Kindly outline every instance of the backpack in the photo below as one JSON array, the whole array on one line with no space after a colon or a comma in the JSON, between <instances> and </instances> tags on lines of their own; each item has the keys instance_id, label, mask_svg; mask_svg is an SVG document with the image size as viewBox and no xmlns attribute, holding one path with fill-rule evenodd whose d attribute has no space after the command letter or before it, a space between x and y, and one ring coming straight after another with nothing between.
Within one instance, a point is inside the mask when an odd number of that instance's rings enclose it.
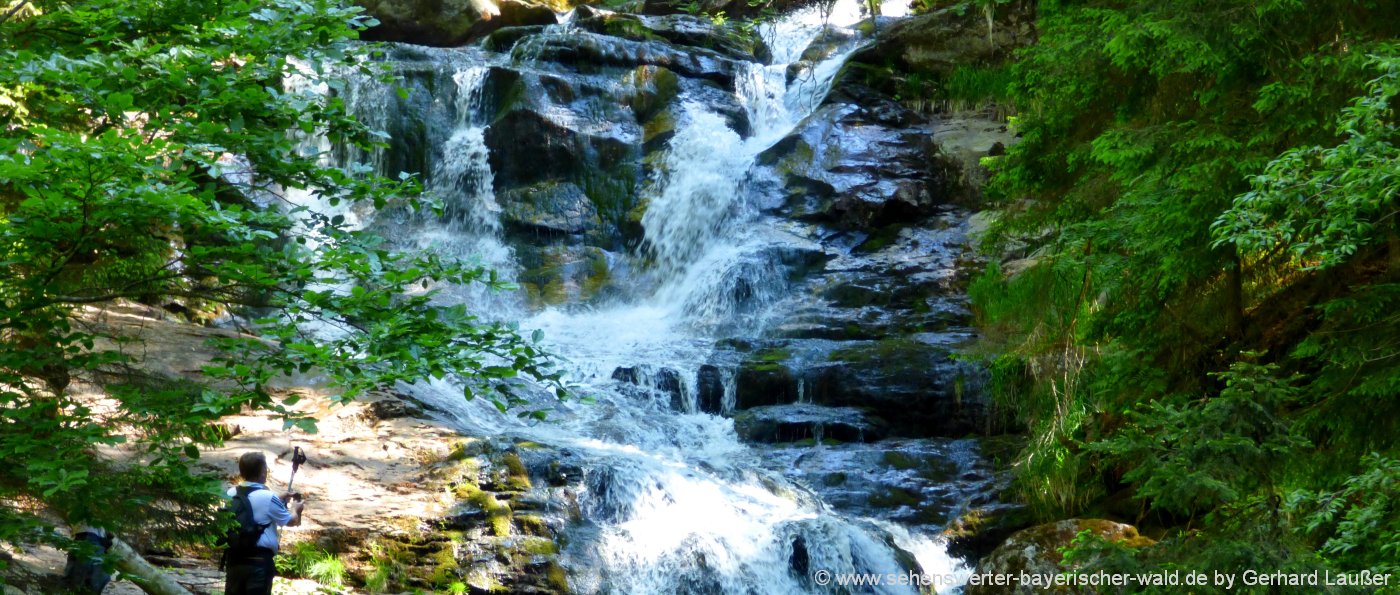
<instances>
[{"instance_id":1,"label":"backpack","mask_svg":"<svg viewBox=\"0 0 1400 595\"><path fill-rule=\"evenodd\" d=\"M259 524L255 522L254 514L249 496L253 492L264 488L254 488L246 486L238 486L227 510L233 514L238 523L236 527L230 528L228 534L218 542L225 547L220 566L221 570L227 563L240 561L252 557L256 553L257 543L270 524Z\"/></svg>"}]
</instances>

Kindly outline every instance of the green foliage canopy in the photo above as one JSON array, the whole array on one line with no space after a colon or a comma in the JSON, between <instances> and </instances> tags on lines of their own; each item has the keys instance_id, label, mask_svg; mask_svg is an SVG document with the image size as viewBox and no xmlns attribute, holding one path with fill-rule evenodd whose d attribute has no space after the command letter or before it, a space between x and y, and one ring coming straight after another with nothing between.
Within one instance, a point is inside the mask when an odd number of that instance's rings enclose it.
<instances>
[{"instance_id":1,"label":"green foliage canopy","mask_svg":"<svg viewBox=\"0 0 1400 595\"><path fill-rule=\"evenodd\" d=\"M314 93L317 84L338 88L337 73L370 70L356 35L372 21L334 0L38 0L8 3L0 19L0 412L0 541L53 539L51 518L122 530L137 528L185 537L207 525L218 491L214 481L191 466L201 446L220 442L210 421L245 408L271 410L293 425L314 431L314 422L289 410L297 397L278 398L269 386L278 376L315 371L342 389L340 400L398 382L451 376L496 389L491 398L502 408L522 402L501 380L524 375L559 389L548 356L506 324L481 320L461 305L444 307L434 300L439 287L480 282L503 288L492 272L425 254L403 254L338 215L288 201L287 190L302 190L326 205L431 207L411 179L385 180L363 166L333 167L325 156L304 149L297 136L321 134L334 144L369 149L382 138L353 119L335 93ZM222 340L224 353L205 387L121 373L129 362L80 321L84 307L134 299L160 306L174 300L198 312L231 311L249 317L258 335ZM69 387L73 379L98 385L114 405L100 410ZM124 443L136 459L111 460L98 451Z\"/></svg>"},{"instance_id":2,"label":"green foliage canopy","mask_svg":"<svg viewBox=\"0 0 1400 595\"><path fill-rule=\"evenodd\" d=\"M995 162L991 193L1000 215L987 237L989 249L1024 259L1013 267L994 267L973 285L972 298L997 358L992 371L1000 402L1032 435L1017 472L1022 493L1042 517L1094 514L1125 517L1165 532L1164 546L1127 557L1200 569L1258 563L1281 569L1325 565L1351 570L1388 568L1394 540L1374 539L1400 519L1392 500L1359 501L1355 485L1384 485L1400 446L1400 316L1400 241L1395 110L1400 4L1365 0L1263 0L1251 2L1046 1L1038 3L1038 42L1018 54L1011 94L1021 141Z\"/></svg>"}]
</instances>

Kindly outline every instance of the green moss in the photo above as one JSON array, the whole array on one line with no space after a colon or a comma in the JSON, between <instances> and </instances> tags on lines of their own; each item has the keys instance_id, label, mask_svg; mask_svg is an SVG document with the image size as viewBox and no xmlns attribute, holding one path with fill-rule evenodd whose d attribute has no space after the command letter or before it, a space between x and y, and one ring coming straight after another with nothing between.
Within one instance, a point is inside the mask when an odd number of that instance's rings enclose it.
<instances>
[{"instance_id":1,"label":"green moss","mask_svg":"<svg viewBox=\"0 0 1400 595\"><path fill-rule=\"evenodd\" d=\"M631 15L616 14L605 17L603 25L603 32L608 35L637 40L653 40L658 38L636 17Z\"/></svg>"},{"instance_id":2,"label":"green moss","mask_svg":"<svg viewBox=\"0 0 1400 595\"><path fill-rule=\"evenodd\" d=\"M526 468L518 454L510 452L500 456L500 463L505 467L507 474L507 484L511 489L521 491L530 489L532 485Z\"/></svg>"},{"instance_id":3,"label":"green moss","mask_svg":"<svg viewBox=\"0 0 1400 595\"><path fill-rule=\"evenodd\" d=\"M923 465L923 460L898 451L886 451L882 456L882 462L887 465L896 469L906 470L918 468Z\"/></svg>"},{"instance_id":4,"label":"green moss","mask_svg":"<svg viewBox=\"0 0 1400 595\"><path fill-rule=\"evenodd\" d=\"M586 301L595 297L611 284L613 280L607 256L603 250L595 247L589 247L583 254L584 262L576 271L577 301Z\"/></svg>"},{"instance_id":5,"label":"green moss","mask_svg":"<svg viewBox=\"0 0 1400 595\"><path fill-rule=\"evenodd\" d=\"M523 552L533 555L552 555L557 553L557 547L553 540L547 538L533 537L524 537L517 546Z\"/></svg>"},{"instance_id":6,"label":"green moss","mask_svg":"<svg viewBox=\"0 0 1400 595\"><path fill-rule=\"evenodd\" d=\"M781 174L788 175L805 171L807 165L812 164L816 156L814 148L803 140L799 139L790 150L786 152L783 158L775 164L775 169Z\"/></svg>"},{"instance_id":7,"label":"green moss","mask_svg":"<svg viewBox=\"0 0 1400 595\"><path fill-rule=\"evenodd\" d=\"M792 357L791 351L781 347L767 347L754 352L744 364L744 368L750 371L762 373L780 373L787 372L787 367L783 364Z\"/></svg>"},{"instance_id":8,"label":"green moss","mask_svg":"<svg viewBox=\"0 0 1400 595\"><path fill-rule=\"evenodd\" d=\"M788 443L793 446L806 447L816 446L817 442L815 438L807 438ZM832 446L843 444L843 442L834 438L824 438L821 442L823 445Z\"/></svg>"},{"instance_id":9,"label":"green moss","mask_svg":"<svg viewBox=\"0 0 1400 595\"><path fill-rule=\"evenodd\" d=\"M572 592L568 582L567 574L563 567L555 562L551 561L546 570L547 582L556 594L567 594Z\"/></svg>"},{"instance_id":10,"label":"green moss","mask_svg":"<svg viewBox=\"0 0 1400 595\"><path fill-rule=\"evenodd\" d=\"M540 537L550 537L551 531L545 519L537 515L523 514L519 514L514 517L515 525L525 534Z\"/></svg>"},{"instance_id":11,"label":"green moss","mask_svg":"<svg viewBox=\"0 0 1400 595\"><path fill-rule=\"evenodd\" d=\"M870 253L877 252L895 243L903 226L897 224L887 226L880 229L875 232L863 242L856 247L853 251L863 253Z\"/></svg>"},{"instance_id":12,"label":"green moss","mask_svg":"<svg viewBox=\"0 0 1400 595\"><path fill-rule=\"evenodd\" d=\"M440 585L448 584L459 579L461 572L461 567L455 556L452 548L444 548L432 554L433 569L429 577L430 582Z\"/></svg>"},{"instance_id":13,"label":"green moss","mask_svg":"<svg viewBox=\"0 0 1400 595\"><path fill-rule=\"evenodd\" d=\"M626 214L626 222L632 224L640 225L647 209L649 202L647 199L643 198Z\"/></svg>"},{"instance_id":14,"label":"green moss","mask_svg":"<svg viewBox=\"0 0 1400 595\"><path fill-rule=\"evenodd\" d=\"M469 495L465 501L485 512L493 534L498 537L510 537L512 526L512 512L510 506L506 503L499 501L493 493L478 489L474 491L468 489Z\"/></svg>"},{"instance_id":15,"label":"green moss","mask_svg":"<svg viewBox=\"0 0 1400 595\"><path fill-rule=\"evenodd\" d=\"M632 165L640 155L631 155L621 159L612 167L591 172L580 181L580 185L586 195L593 204L602 221L618 230L622 227L630 211L636 206L638 173Z\"/></svg>"},{"instance_id":16,"label":"green moss","mask_svg":"<svg viewBox=\"0 0 1400 595\"><path fill-rule=\"evenodd\" d=\"M526 90L526 86L523 80L518 79L502 89L498 89L499 97L498 109L492 121L498 120L504 116L517 106L525 96Z\"/></svg>"},{"instance_id":17,"label":"green moss","mask_svg":"<svg viewBox=\"0 0 1400 595\"><path fill-rule=\"evenodd\" d=\"M753 354L752 359L765 362L782 362L790 359L792 355L790 350L780 347L772 347L759 350Z\"/></svg>"},{"instance_id":18,"label":"green moss","mask_svg":"<svg viewBox=\"0 0 1400 595\"><path fill-rule=\"evenodd\" d=\"M675 116L673 112L669 110L665 110L654 114L651 118L647 119L643 126L643 144L650 143L660 135L674 131L677 125Z\"/></svg>"},{"instance_id":19,"label":"green moss","mask_svg":"<svg viewBox=\"0 0 1400 595\"><path fill-rule=\"evenodd\" d=\"M896 508L902 506L918 507L921 502L919 495L913 491L903 488L887 486L880 490L873 493L868 497L867 502L872 506L882 508Z\"/></svg>"},{"instance_id":20,"label":"green moss","mask_svg":"<svg viewBox=\"0 0 1400 595\"><path fill-rule=\"evenodd\" d=\"M926 350L928 346L916 340L904 337L895 337L881 340L873 343L834 350L829 355L829 361L841 361L855 363L868 363L882 361L894 363L902 360L902 356L906 356L910 353Z\"/></svg>"}]
</instances>

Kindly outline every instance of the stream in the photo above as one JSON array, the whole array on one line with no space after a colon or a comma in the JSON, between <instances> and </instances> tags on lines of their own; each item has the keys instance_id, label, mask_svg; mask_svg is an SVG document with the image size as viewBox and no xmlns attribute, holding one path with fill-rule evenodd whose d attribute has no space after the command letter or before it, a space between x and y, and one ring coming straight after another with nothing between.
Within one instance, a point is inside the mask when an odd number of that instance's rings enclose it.
<instances>
[{"instance_id":1,"label":"stream","mask_svg":"<svg viewBox=\"0 0 1400 595\"><path fill-rule=\"evenodd\" d=\"M704 593L920 592L910 586L842 587L822 583L820 573L929 574L938 592L955 592L971 570L948 550L942 533L959 515L994 502L995 476L973 437L985 416L980 371L952 354L972 333L959 279L967 253L968 214L941 195L926 122L886 98L870 100L854 87L837 85L847 59L863 45L861 4L842 0L810 7L758 26L755 38L689 15L635 16L580 9L553 25L502 29L474 47L441 49L389 44L386 58L403 88L353 76L339 92L358 117L391 135L390 148L369 153L323 146L342 163L367 162L386 175L414 172L447 206L442 217L358 211L352 214L408 250L429 250L483 263L522 287L514 293L446 287L443 295L493 319L518 320L525 334L539 328L580 399L557 401L537 389L533 404L549 412L543 423L501 412L484 399L465 401L450 380L404 388L464 434L515 443L532 471L559 477L532 493L564 529L562 561L575 592Z\"/></svg>"}]
</instances>

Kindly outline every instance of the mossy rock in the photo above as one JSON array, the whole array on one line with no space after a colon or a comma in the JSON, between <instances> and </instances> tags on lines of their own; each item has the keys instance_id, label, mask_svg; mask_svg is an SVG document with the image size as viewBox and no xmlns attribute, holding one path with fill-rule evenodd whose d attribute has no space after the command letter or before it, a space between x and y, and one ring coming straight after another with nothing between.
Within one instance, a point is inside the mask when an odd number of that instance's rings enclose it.
<instances>
[{"instance_id":1,"label":"mossy rock","mask_svg":"<svg viewBox=\"0 0 1400 595\"><path fill-rule=\"evenodd\" d=\"M565 595L573 592L569 584L567 572L557 562L551 561L546 568L546 573L547 583L554 593Z\"/></svg>"},{"instance_id":2,"label":"mossy rock","mask_svg":"<svg viewBox=\"0 0 1400 595\"><path fill-rule=\"evenodd\" d=\"M509 452L504 454L500 457L500 461L507 471L508 480L508 484L512 489L522 491L527 490L531 488L531 481L527 470L519 455L513 452Z\"/></svg>"},{"instance_id":3,"label":"mossy rock","mask_svg":"<svg viewBox=\"0 0 1400 595\"><path fill-rule=\"evenodd\" d=\"M521 538L516 547L521 552L531 555L553 555L558 553L558 548L556 543L552 539L530 536Z\"/></svg>"},{"instance_id":4,"label":"mossy rock","mask_svg":"<svg viewBox=\"0 0 1400 595\"><path fill-rule=\"evenodd\" d=\"M785 404L795 402L797 398L796 379L791 371L779 364L759 364L750 366L742 366L736 376L736 408L745 409L759 406Z\"/></svg>"},{"instance_id":5,"label":"mossy rock","mask_svg":"<svg viewBox=\"0 0 1400 595\"><path fill-rule=\"evenodd\" d=\"M547 235L563 235L580 234L596 231L601 227L602 222L594 204L581 187L571 183L551 180L498 192L498 201L502 206L501 218L504 223L519 230Z\"/></svg>"},{"instance_id":6,"label":"mossy rock","mask_svg":"<svg viewBox=\"0 0 1400 595\"><path fill-rule=\"evenodd\" d=\"M677 131L677 118L673 109L663 109L654 113L643 121L643 150L651 160L649 169L657 169L662 165L659 160Z\"/></svg>"},{"instance_id":7,"label":"mossy rock","mask_svg":"<svg viewBox=\"0 0 1400 595\"><path fill-rule=\"evenodd\" d=\"M864 363L888 362L893 366L899 366L903 356L910 353L927 349L928 345L911 338L903 337L893 337L874 342L835 350L828 355L829 361L837 362Z\"/></svg>"},{"instance_id":8,"label":"mossy rock","mask_svg":"<svg viewBox=\"0 0 1400 595\"><path fill-rule=\"evenodd\" d=\"M612 271L607 253L598 247L554 245L541 247L527 247L516 253L520 263L528 268L517 278L532 306L541 306L586 302L601 295L613 284Z\"/></svg>"},{"instance_id":9,"label":"mossy rock","mask_svg":"<svg viewBox=\"0 0 1400 595\"><path fill-rule=\"evenodd\" d=\"M853 249L853 252L860 253L872 253L877 252L894 244L898 239L900 232L905 226L898 224L893 224L879 228L872 233L862 242Z\"/></svg>"},{"instance_id":10,"label":"mossy rock","mask_svg":"<svg viewBox=\"0 0 1400 595\"><path fill-rule=\"evenodd\" d=\"M1018 576L1023 574L1054 575L1075 570L1063 563L1062 548L1067 547L1081 532L1088 531L1107 540L1132 548L1143 547L1156 543L1151 539L1140 535L1134 526L1103 519L1069 519L1031 527L1013 534L978 564L977 572ZM969 585L966 591L969 595L985 595L1009 593L1020 595L1047 592L1042 588L1038 589L1027 585L995 587L987 585ZM1072 592L1067 589L1052 592Z\"/></svg>"},{"instance_id":11,"label":"mossy rock","mask_svg":"<svg viewBox=\"0 0 1400 595\"><path fill-rule=\"evenodd\" d=\"M882 454L881 462L886 465L895 469L913 471L923 478L937 482L951 481L959 472L957 464L944 456L910 453L890 449Z\"/></svg>"},{"instance_id":12,"label":"mossy rock","mask_svg":"<svg viewBox=\"0 0 1400 595\"><path fill-rule=\"evenodd\" d=\"M623 102L632 108L637 117L638 122L646 122L650 120L675 100L679 93L680 87L679 77L672 71L664 67L652 65L642 65L628 72L623 78L622 83L628 91L624 96Z\"/></svg>"},{"instance_id":13,"label":"mossy rock","mask_svg":"<svg viewBox=\"0 0 1400 595\"><path fill-rule=\"evenodd\" d=\"M523 534L538 537L552 537L553 531L543 517L532 514L516 514L513 521Z\"/></svg>"}]
</instances>

